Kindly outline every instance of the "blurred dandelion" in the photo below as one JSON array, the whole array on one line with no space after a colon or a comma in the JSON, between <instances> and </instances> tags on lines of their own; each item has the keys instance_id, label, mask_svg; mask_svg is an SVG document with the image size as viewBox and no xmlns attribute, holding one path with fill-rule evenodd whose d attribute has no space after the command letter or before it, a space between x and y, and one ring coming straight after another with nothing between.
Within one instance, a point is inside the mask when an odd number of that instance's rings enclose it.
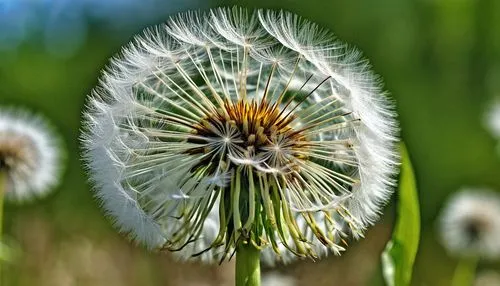
<instances>
[{"instance_id":1,"label":"blurred dandelion","mask_svg":"<svg viewBox=\"0 0 500 286\"><path fill-rule=\"evenodd\" d=\"M19 109L0 109L0 173L4 178L3 186L5 199L10 201L21 202L27 201L47 195L59 182L63 167L62 160L64 158L60 140L46 120L40 116L31 114L25 110Z\"/></svg>"},{"instance_id":2,"label":"blurred dandelion","mask_svg":"<svg viewBox=\"0 0 500 286\"><path fill-rule=\"evenodd\" d=\"M316 258L326 252L343 250L343 235L360 236L365 228L377 220L381 207L393 192L393 175L397 172L398 156L395 148L398 127L392 105L381 90L381 84L359 52L336 40L334 35L291 13L261 10L255 13L236 8L211 10L207 13L189 12L172 17L166 24L150 28L125 47L102 75L99 86L94 89L86 110L83 136L84 154L98 198L121 231L150 248L176 252L182 258L200 256L207 261L228 259L241 244L271 251L277 260L283 255Z\"/></svg>"},{"instance_id":3,"label":"blurred dandelion","mask_svg":"<svg viewBox=\"0 0 500 286\"><path fill-rule=\"evenodd\" d=\"M498 258L500 254L500 196L491 190L483 189L474 189L466 188L455 194L449 201L442 212L439 227L441 238L443 245L450 254L457 256L478 256L491 259Z\"/></svg>"},{"instance_id":4,"label":"blurred dandelion","mask_svg":"<svg viewBox=\"0 0 500 286\"><path fill-rule=\"evenodd\" d=\"M56 135L42 117L33 115L22 109L0 109L0 249L0 259L5 260L11 259L7 254L16 250L6 245L2 239L3 205L4 200L20 203L45 196L54 188L59 181L62 168L62 152L60 148L60 143ZM0 261L1 268L4 261Z\"/></svg>"},{"instance_id":5,"label":"blurred dandelion","mask_svg":"<svg viewBox=\"0 0 500 286\"><path fill-rule=\"evenodd\" d=\"M496 140L500 139L500 100L496 99L489 105L486 112L485 111L484 122L485 126L487 129Z\"/></svg>"}]
</instances>

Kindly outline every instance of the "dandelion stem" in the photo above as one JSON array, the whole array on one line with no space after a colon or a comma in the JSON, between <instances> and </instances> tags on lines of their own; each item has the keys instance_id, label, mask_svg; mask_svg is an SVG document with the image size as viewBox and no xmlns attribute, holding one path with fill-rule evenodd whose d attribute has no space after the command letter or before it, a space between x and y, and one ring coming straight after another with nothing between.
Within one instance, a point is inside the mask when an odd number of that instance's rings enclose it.
<instances>
[{"instance_id":1,"label":"dandelion stem","mask_svg":"<svg viewBox=\"0 0 500 286\"><path fill-rule=\"evenodd\" d=\"M474 279L477 266L479 260L478 257L464 257L459 261L454 273L451 286L469 286L473 284Z\"/></svg>"},{"instance_id":2,"label":"dandelion stem","mask_svg":"<svg viewBox=\"0 0 500 286\"><path fill-rule=\"evenodd\" d=\"M260 250L250 243L245 241L241 240L237 247L236 260L236 286L260 286Z\"/></svg>"},{"instance_id":3,"label":"dandelion stem","mask_svg":"<svg viewBox=\"0 0 500 286\"><path fill-rule=\"evenodd\" d=\"M3 212L4 194L6 190L6 174L1 169L0 171L0 251L2 251L4 247L3 241L2 236L3 238ZM2 265L3 261L4 260L0 259L0 285L2 285L2 277L3 279L2 272ZM0 258L2 258L1 253L0 254Z\"/></svg>"}]
</instances>

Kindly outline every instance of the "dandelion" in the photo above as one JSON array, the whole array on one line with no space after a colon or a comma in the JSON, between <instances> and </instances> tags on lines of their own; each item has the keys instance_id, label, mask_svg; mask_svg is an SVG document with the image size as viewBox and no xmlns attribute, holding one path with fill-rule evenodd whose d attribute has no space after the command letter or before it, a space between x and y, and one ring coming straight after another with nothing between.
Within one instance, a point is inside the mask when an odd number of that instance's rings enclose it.
<instances>
[{"instance_id":1,"label":"dandelion","mask_svg":"<svg viewBox=\"0 0 500 286\"><path fill-rule=\"evenodd\" d=\"M20 203L47 195L58 183L62 168L61 161L62 157L58 138L43 118L31 114L24 110L18 109L0 109L0 247L5 257L12 250L2 241L3 204L4 200Z\"/></svg>"},{"instance_id":2,"label":"dandelion","mask_svg":"<svg viewBox=\"0 0 500 286\"><path fill-rule=\"evenodd\" d=\"M190 12L174 16L165 24L147 29L130 43L114 58L91 95L85 114L85 129L83 133L84 155L97 196L120 230L151 249L172 251L182 258L203 256L205 260L222 260L230 258L242 245L273 252L276 257L289 256L316 258L327 252L340 252L345 244L342 237L347 234L358 236L378 218L381 208L392 192L398 158L395 146L398 127L392 105L381 90L379 78L370 71L370 66L357 51L336 40L332 34L290 13L261 10L255 13L236 8L211 10L207 13Z\"/></svg>"},{"instance_id":3,"label":"dandelion","mask_svg":"<svg viewBox=\"0 0 500 286\"><path fill-rule=\"evenodd\" d=\"M488 107L484 115L483 121L485 127L496 140L500 140L500 99L496 98L498 99L493 100L489 106ZM497 152L500 152L500 144L497 143Z\"/></svg>"},{"instance_id":4,"label":"dandelion","mask_svg":"<svg viewBox=\"0 0 500 286\"><path fill-rule=\"evenodd\" d=\"M495 138L500 139L500 100L495 100L488 109L485 114L484 123L485 121L485 126L491 133Z\"/></svg>"},{"instance_id":5,"label":"dandelion","mask_svg":"<svg viewBox=\"0 0 500 286\"><path fill-rule=\"evenodd\" d=\"M488 189L470 188L465 188L452 196L442 212L439 223L441 240L444 247L450 254L456 256L460 259L456 267L454 275L452 279L452 285L473 285L475 273L480 258L489 259L497 259L500 255L500 195Z\"/></svg>"},{"instance_id":6,"label":"dandelion","mask_svg":"<svg viewBox=\"0 0 500 286\"><path fill-rule=\"evenodd\" d=\"M454 195L449 201L443 211L439 222L441 239L444 247L451 254L457 256L477 256L490 259L498 258L500 254L500 196L491 190L466 188Z\"/></svg>"},{"instance_id":7,"label":"dandelion","mask_svg":"<svg viewBox=\"0 0 500 286\"><path fill-rule=\"evenodd\" d=\"M2 186L5 199L11 201L22 202L45 196L56 186L60 179L62 167L61 161L63 157L60 147L61 143L58 136L54 132L47 122L40 116L31 114L25 110L19 109L0 109L0 174L4 179Z\"/></svg>"}]
</instances>

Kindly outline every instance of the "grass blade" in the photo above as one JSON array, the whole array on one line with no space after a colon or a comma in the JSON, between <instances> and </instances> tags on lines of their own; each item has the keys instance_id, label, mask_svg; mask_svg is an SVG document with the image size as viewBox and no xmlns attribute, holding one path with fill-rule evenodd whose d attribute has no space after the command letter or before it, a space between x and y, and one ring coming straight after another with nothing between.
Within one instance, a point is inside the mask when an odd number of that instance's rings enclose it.
<instances>
[{"instance_id":1,"label":"grass blade","mask_svg":"<svg viewBox=\"0 0 500 286\"><path fill-rule=\"evenodd\" d=\"M398 214L395 228L391 239L387 244L382 256L382 267L385 280L388 286L403 286L410 285L414 261L417 253L420 235L420 216L418 196L415 179L410 159L405 145L401 142L400 150L402 161L397 204L397 212Z\"/></svg>"}]
</instances>

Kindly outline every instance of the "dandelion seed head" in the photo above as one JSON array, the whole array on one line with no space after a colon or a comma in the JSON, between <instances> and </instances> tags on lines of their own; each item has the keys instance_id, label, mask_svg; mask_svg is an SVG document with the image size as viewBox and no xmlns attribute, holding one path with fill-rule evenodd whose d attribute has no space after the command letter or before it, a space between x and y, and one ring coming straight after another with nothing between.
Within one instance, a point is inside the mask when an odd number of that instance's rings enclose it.
<instances>
[{"instance_id":1,"label":"dandelion seed head","mask_svg":"<svg viewBox=\"0 0 500 286\"><path fill-rule=\"evenodd\" d=\"M211 10L207 13L189 12L174 16L165 24L150 28L125 47L102 75L99 86L93 90L85 115L85 128L82 138L87 162L98 198L121 230L151 248L171 250L182 258L190 256L229 258L237 243L243 240L273 251L314 258L325 252L341 252L341 231L359 234L377 219L381 208L392 192L398 159L395 148L398 127L393 109L368 65L355 50L335 40L332 34L290 13L261 10L253 13L237 8ZM204 235L217 229L217 235Z\"/></svg>"},{"instance_id":2,"label":"dandelion seed head","mask_svg":"<svg viewBox=\"0 0 500 286\"><path fill-rule=\"evenodd\" d=\"M491 104L486 111L484 120L485 126L496 139L500 139L500 100L496 98Z\"/></svg>"},{"instance_id":3,"label":"dandelion seed head","mask_svg":"<svg viewBox=\"0 0 500 286\"><path fill-rule=\"evenodd\" d=\"M449 201L442 212L439 225L441 238L443 245L450 254L457 256L478 256L486 258L495 258L500 256L500 242L498 238L500 237L500 196L490 190L484 189L476 189L466 188L454 195Z\"/></svg>"},{"instance_id":4,"label":"dandelion seed head","mask_svg":"<svg viewBox=\"0 0 500 286\"><path fill-rule=\"evenodd\" d=\"M0 171L5 177L5 196L7 200L21 202L26 201L45 196L48 193L56 186L60 178L62 167L62 154L60 140L43 118L37 115L33 115L26 111L21 109L0 109Z\"/></svg>"}]
</instances>

